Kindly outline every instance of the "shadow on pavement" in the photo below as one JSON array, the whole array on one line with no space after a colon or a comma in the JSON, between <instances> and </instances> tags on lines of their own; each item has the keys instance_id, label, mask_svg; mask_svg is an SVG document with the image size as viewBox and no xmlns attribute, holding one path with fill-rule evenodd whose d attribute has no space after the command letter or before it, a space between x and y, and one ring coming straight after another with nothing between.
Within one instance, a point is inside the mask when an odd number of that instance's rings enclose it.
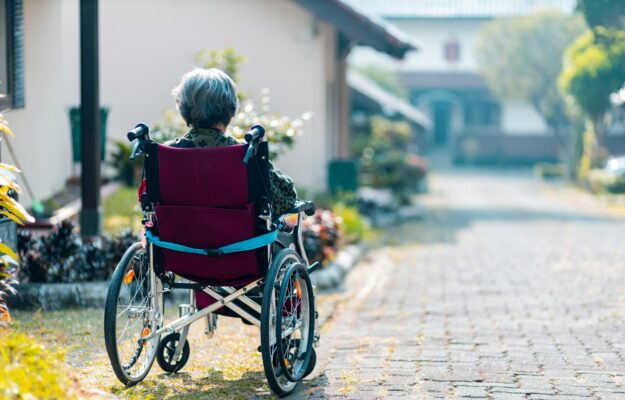
<instances>
[{"instance_id":1,"label":"shadow on pavement","mask_svg":"<svg viewBox=\"0 0 625 400\"><path fill-rule=\"evenodd\" d=\"M175 374L161 373L153 379L147 380L137 386L118 390L116 394L123 397L136 398L152 398L157 399L167 397L172 397L178 399L220 399L271 399L275 398L269 391L264 374L260 372L245 372L240 379L232 380L225 380L222 372L211 368L203 378L181 371Z\"/></svg>"},{"instance_id":2,"label":"shadow on pavement","mask_svg":"<svg viewBox=\"0 0 625 400\"><path fill-rule=\"evenodd\" d=\"M417 243L426 244L445 243L456 243L458 232L470 228L477 223L509 222L507 229L513 230L518 223L540 220L548 222L563 223L598 223L613 222L614 218L563 211L559 212L527 209L504 208L470 208L440 207L434 206L427 209L426 217L419 221L410 221L388 229L387 235L383 245L407 245Z\"/></svg>"}]
</instances>

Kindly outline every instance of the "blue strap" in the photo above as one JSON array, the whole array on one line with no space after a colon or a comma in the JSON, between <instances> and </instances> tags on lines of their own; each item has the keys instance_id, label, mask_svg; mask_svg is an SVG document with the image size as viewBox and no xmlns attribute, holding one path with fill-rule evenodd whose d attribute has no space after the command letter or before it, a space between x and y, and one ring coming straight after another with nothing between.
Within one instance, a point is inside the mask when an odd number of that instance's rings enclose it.
<instances>
[{"instance_id":1,"label":"blue strap","mask_svg":"<svg viewBox=\"0 0 625 400\"><path fill-rule=\"evenodd\" d=\"M151 243L159 247L171 250L176 251L194 254L216 256L252 250L271 244L277 240L278 230L275 230L259 236L215 249L199 249L186 246L171 242L162 241L158 236L154 236L152 232L148 230L146 233L146 239Z\"/></svg>"}]
</instances>

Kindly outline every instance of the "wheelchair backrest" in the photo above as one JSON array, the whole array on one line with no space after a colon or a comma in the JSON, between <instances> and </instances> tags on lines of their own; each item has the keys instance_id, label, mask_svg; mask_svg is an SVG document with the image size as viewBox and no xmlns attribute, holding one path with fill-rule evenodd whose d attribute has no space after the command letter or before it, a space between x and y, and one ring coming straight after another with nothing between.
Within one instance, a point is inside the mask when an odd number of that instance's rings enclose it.
<instances>
[{"instance_id":1,"label":"wheelchair backrest","mask_svg":"<svg viewBox=\"0 0 625 400\"><path fill-rule=\"evenodd\" d=\"M258 143L254 156L244 163L247 148L247 144L206 148L173 148L151 142L147 144L145 151L145 174L147 194L156 214L156 226L151 230L163 240L194 248L213 249L239 242L267 232L266 222L258 218L259 214L266 214L269 199L268 146L266 142ZM268 252L266 248L213 257L156 248L156 256L165 271L170 271L196 282L219 285L233 285L244 284L263 274L267 269Z\"/></svg>"},{"instance_id":2,"label":"wheelchair backrest","mask_svg":"<svg viewBox=\"0 0 625 400\"><path fill-rule=\"evenodd\" d=\"M216 207L223 208L241 208L250 203L257 203L264 197L269 198L268 149L267 142L259 143L256 155L246 165L243 161L247 147L245 144L219 147L197 148L174 148L150 142L147 147L145 162L146 183L148 196L153 203L164 205Z\"/></svg>"}]
</instances>

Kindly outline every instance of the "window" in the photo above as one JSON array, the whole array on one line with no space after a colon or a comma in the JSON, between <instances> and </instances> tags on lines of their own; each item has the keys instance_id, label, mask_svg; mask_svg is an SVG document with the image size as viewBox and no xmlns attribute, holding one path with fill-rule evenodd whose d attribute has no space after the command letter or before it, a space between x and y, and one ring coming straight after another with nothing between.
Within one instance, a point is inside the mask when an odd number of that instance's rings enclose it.
<instances>
[{"instance_id":1,"label":"window","mask_svg":"<svg viewBox=\"0 0 625 400\"><path fill-rule=\"evenodd\" d=\"M449 63L457 63L460 59L460 44L456 38L452 38L447 40L444 44L444 56L445 60Z\"/></svg>"},{"instance_id":2,"label":"window","mask_svg":"<svg viewBox=\"0 0 625 400\"><path fill-rule=\"evenodd\" d=\"M464 121L467 126L499 126L501 122L501 107L496 102L488 101L476 101L464 103Z\"/></svg>"},{"instance_id":3,"label":"window","mask_svg":"<svg viewBox=\"0 0 625 400\"><path fill-rule=\"evenodd\" d=\"M0 98L0 110L8 108L22 108L24 105L24 77L23 54L23 0L0 0L0 91L5 97Z\"/></svg>"}]
</instances>

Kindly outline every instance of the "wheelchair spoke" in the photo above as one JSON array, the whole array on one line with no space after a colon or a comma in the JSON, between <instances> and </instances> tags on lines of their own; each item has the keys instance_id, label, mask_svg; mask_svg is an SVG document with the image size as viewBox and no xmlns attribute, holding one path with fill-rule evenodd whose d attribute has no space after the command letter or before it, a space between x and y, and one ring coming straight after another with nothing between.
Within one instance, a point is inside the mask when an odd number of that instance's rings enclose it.
<instances>
[{"instance_id":1,"label":"wheelchair spoke","mask_svg":"<svg viewBox=\"0 0 625 400\"><path fill-rule=\"evenodd\" d=\"M156 354L155 339L158 343L158 337L145 343L139 343L140 339L158 327L159 322L153 318L161 312L154 313L152 309L152 302L153 298L151 277L147 255L145 249L136 244L128 250L120 262L116 271L115 289L116 291L111 303L107 303L108 326L108 330L114 334L107 343L107 350L112 362L117 365L116 374L123 381L133 381L142 379L150 368Z\"/></svg>"}]
</instances>

